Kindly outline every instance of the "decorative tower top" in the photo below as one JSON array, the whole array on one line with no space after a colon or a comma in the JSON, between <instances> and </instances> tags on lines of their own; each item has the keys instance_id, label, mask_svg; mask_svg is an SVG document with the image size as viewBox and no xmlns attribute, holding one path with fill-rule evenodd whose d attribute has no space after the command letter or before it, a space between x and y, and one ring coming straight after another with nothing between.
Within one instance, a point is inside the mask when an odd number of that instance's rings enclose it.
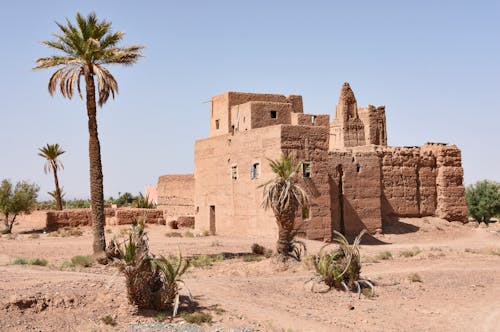
<instances>
[{"instance_id":1,"label":"decorative tower top","mask_svg":"<svg viewBox=\"0 0 500 332\"><path fill-rule=\"evenodd\" d=\"M358 118L357 106L357 102L354 93L350 87L349 83L345 82L342 87L341 90L338 102L336 109L336 113L335 117L344 119L342 120L347 120L353 118Z\"/></svg>"}]
</instances>

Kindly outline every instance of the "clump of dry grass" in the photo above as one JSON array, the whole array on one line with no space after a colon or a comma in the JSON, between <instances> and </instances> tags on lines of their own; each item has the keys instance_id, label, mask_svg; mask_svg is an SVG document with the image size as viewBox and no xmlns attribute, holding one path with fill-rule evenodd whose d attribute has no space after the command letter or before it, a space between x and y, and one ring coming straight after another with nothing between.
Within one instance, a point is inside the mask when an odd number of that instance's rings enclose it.
<instances>
[{"instance_id":1,"label":"clump of dry grass","mask_svg":"<svg viewBox=\"0 0 500 332\"><path fill-rule=\"evenodd\" d=\"M401 257L410 258L408 257L413 257L421 253L423 251L420 249L421 248L415 247L410 250L405 250L400 252L399 255Z\"/></svg>"},{"instance_id":2,"label":"clump of dry grass","mask_svg":"<svg viewBox=\"0 0 500 332\"><path fill-rule=\"evenodd\" d=\"M376 255L376 259L383 260L388 260L393 258L392 253L391 251L384 251L382 252L381 252Z\"/></svg>"},{"instance_id":3,"label":"clump of dry grass","mask_svg":"<svg viewBox=\"0 0 500 332\"><path fill-rule=\"evenodd\" d=\"M251 246L251 252L256 255L261 255L267 257L265 258L269 258L272 256L273 252L273 250L265 247L259 244L255 243L254 242Z\"/></svg>"},{"instance_id":4,"label":"clump of dry grass","mask_svg":"<svg viewBox=\"0 0 500 332\"><path fill-rule=\"evenodd\" d=\"M182 313L181 316L184 320L188 323L199 325L206 323L210 325L211 325L213 320L212 316L208 313L200 312L195 312L193 313Z\"/></svg>"},{"instance_id":5,"label":"clump of dry grass","mask_svg":"<svg viewBox=\"0 0 500 332\"><path fill-rule=\"evenodd\" d=\"M422 283L423 281L421 277L418 273L413 273L408 276L408 280L411 282L417 282Z\"/></svg>"},{"instance_id":6,"label":"clump of dry grass","mask_svg":"<svg viewBox=\"0 0 500 332\"><path fill-rule=\"evenodd\" d=\"M164 234L166 235L164 236L169 237L182 237L182 234L178 232L168 232Z\"/></svg>"}]
</instances>

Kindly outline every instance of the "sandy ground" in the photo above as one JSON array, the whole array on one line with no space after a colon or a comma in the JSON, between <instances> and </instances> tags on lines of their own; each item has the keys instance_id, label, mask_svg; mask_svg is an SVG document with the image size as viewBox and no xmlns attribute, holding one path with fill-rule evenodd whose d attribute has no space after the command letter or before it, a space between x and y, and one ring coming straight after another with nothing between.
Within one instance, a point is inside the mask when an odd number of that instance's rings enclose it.
<instances>
[{"instance_id":1,"label":"sandy ground","mask_svg":"<svg viewBox=\"0 0 500 332\"><path fill-rule=\"evenodd\" d=\"M278 271L269 259L247 262L240 258L227 259L205 268L192 268L184 278L194 297L193 304L183 303L180 312L199 311L211 314L214 321L213 326L204 326L209 330L248 327L258 331L500 331L500 225L494 223L487 228L451 223L436 218L406 219L386 229L386 234L377 236L361 248L363 264L362 276L376 282L375 297L358 299L357 294L335 291L323 292L321 285L313 291L307 282L314 274L304 263L292 264L287 271ZM40 234L40 225L21 221L14 228L15 235L0 237L0 331L124 331L133 322L155 322L158 312L139 312L127 302L124 279L113 266L94 266L86 268L61 268L61 264L77 255L90 255L92 239L90 228L81 228L83 236L54 237L54 233ZM152 252L159 254L176 254L179 247L184 255L231 253L249 253L251 244L257 242L268 247L274 247L274 238L256 238L217 236L186 238L168 237L164 234L171 231L165 226L149 225L147 229ZM49 261L48 266L12 265L16 258L43 258ZM123 236L126 226L107 227L107 238ZM324 243L317 241L306 241L309 255L316 253ZM118 325L113 327L104 324L100 319L107 315L113 317ZM392 259L376 258L385 251L391 252ZM411 282L408 277L416 273L422 282ZM417 253L412 257L404 257L399 254L405 251Z\"/></svg>"}]
</instances>

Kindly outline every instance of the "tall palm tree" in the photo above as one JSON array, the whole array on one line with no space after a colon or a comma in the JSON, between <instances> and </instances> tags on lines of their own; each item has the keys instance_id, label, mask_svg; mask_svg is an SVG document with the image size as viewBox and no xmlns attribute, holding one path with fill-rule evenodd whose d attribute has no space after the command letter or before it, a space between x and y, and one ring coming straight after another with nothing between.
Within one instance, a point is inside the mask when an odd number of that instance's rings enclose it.
<instances>
[{"instance_id":1,"label":"tall palm tree","mask_svg":"<svg viewBox=\"0 0 500 332\"><path fill-rule=\"evenodd\" d=\"M56 206L57 210L62 210L62 193L59 184L58 177L57 173L58 169L63 169L64 167L62 163L58 158L58 157L66 152L60 148L59 144L48 144L40 149L38 155L47 160L44 166L44 170L46 174L52 172L54 176L55 186L55 191L50 193L54 198L56 202Z\"/></svg>"},{"instance_id":2,"label":"tall palm tree","mask_svg":"<svg viewBox=\"0 0 500 332\"><path fill-rule=\"evenodd\" d=\"M96 93L96 80L98 96L97 102L100 107L108 100L110 95L114 98L115 93L118 93L118 85L115 79L105 65L112 64L132 65L137 62L141 55L142 46L137 45L126 47L117 47L118 43L122 40L124 33L111 31L111 23L104 20L98 20L96 14L91 12L86 18L77 12L75 24L66 19L66 24L56 23L60 30L59 34L54 34L54 40L41 42L46 46L61 52L62 54L37 59L35 69L41 69L59 67L50 78L48 88L50 94L54 95L58 88L64 97L71 99L76 85L79 96L83 99L79 80L83 76L85 80L86 96L86 104L88 119L89 144L90 182L90 195L92 208L94 241L93 246L94 254L102 254L105 248L103 180L101 157L97 126Z\"/></svg>"},{"instance_id":3,"label":"tall palm tree","mask_svg":"<svg viewBox=\"0 0 500 332\"><path fill-rule=\"evenodd\" d=\"M284 261L293 256L294 248L294 239L295 235L294 226L295 215L299 207L308 208L309 202L308 195L300 186L297 182L297 174L303 164L297 162L294 154L285 154L278 160L269 160L269 164L276 177L260 186L264 188L264 199L262 204L265 209L271 208L275 216L278 227L277 255L280 260Z\"/></svg>"}]
</instances>

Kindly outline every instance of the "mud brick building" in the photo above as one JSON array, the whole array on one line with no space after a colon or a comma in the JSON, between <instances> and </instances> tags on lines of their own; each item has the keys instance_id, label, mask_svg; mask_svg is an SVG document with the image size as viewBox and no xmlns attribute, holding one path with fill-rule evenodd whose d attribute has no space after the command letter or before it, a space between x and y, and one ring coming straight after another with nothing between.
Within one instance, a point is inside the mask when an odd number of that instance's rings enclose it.
<instances>
[{"instance_id":1,"label":"mud brick building","mask_svg":"<svg viewBox=\"0 0 500 332\"><path fill-rule=\"evenodd\" d=\"M420 147L387 147L387 132L384 106L359 107L349 83L343 83L333 121L326 114L304 114L302 96L229 92L211 98L210 133L208 138L196 141L194 155L194 174L161 176L157 187L159 208L164 210L167 221L183 216L195 216L195 229L227 234L233 233L259 235L277 232L273 213L261 207L263 189L258 186L274 177L267 160L279 158L282 153L294 153L303 164L299 182L311 197L311 207L298 213L296 224L309 239L330 240L334 229L352 235L365 228L372 233L383 231L384 223L402 217L436 216L453 221L465 221L467 216L460 149L440 143L428 143Z\"/></svg>"}]
</instances>

